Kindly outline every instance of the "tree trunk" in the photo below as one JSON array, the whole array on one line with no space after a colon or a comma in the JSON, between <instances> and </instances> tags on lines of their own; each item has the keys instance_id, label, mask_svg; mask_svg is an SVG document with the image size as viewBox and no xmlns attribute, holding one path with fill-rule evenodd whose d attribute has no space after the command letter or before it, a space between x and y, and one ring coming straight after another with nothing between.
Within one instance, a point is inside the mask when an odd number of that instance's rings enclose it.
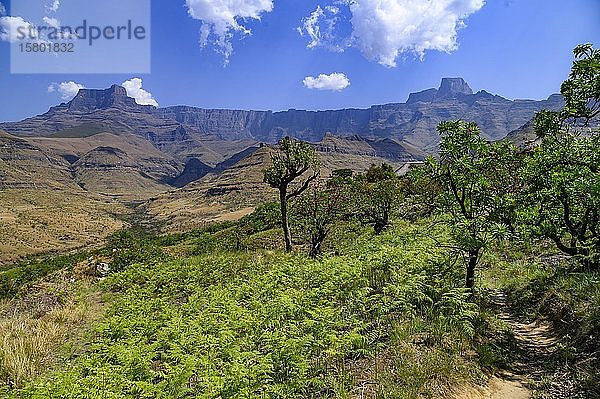
<instances>
[{"instance_id":1,"label":"tree trunk","mask_svg":"<svg viewBox=\"0 0 600 399\"><path fill-rule=\"evenodd\" d=\"M313 258L313 259L318 257L320 255L321 249L320 251L321 245L321 243L319 242L316 242L312 243L310 252L309 253L309 257Z\"/></svg>"},{"instance_id":2,"label":"tree trunk","mask_svg":"<svg viewBox=\"0 0 600 399\"><path fill-rule=\"evenodd\" d=\"M469 260L467 268L466 285L467 288L472 290L474 286L475 276L475 271L478 260L480 248L469 251Z\"/></svg>"},{"instance_id":3,"label":"tree trunk","mask_svg":"<svg viewBox=\"0 0 600 399\"><path fill-rule=\"evenodd\" d=\"M388 225L385 220L381 219L378 219L374 224L374 230L377 235L381 234L383 231L387 226Z\"/></svg>"},{"instance_id":4,"label":"tree trunk","mask_svg":"<svg viewBox=\"0 0 600 399\"><path fill-rule=\"evenodd\" d=\"M284 234L285 244L286 248L286 252L292 252L292 241L291 234L288 221L287 208L286 189L281 187L280 192L280 203L282 222L282 226Z\"/></svg>"},{"instance_id":5,"label":"tree trunk","mask_svg":"<svg viewBox=\"0 0 600 399\"><path fill-rule=\"evenodd\" d=\"M327 235L328 234L324 231L320 231L316 233L315 233L311 239L311 249L308 255L312 258L316 258L321 254L321 250L322 244Z\"/></svg>"}]
</instances>

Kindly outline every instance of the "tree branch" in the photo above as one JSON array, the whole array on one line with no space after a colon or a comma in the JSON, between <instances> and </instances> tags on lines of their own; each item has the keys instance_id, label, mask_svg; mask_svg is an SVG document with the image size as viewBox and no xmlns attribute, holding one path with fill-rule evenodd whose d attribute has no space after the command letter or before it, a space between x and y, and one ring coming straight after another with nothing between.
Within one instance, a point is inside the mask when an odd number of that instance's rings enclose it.
<instances>
[{"instance_id":1,"label":"tree branch","mask_svg":"<svg viewBox=\"0 0 600 399\"><path fill-rule=\"evenodd\" d=\"M562 241L556 234L552 233L547 233L548 237L554 242L561 251L568 254L572 256L577 255L578 251L576 247L569 247L565 245Z\"/></svg>"},{"instance_id":2,"label":"tree branch","mask_svg":"<svg viewBox=\"0 0 600 399\"><path fill-rule=\"evenodd\" d=\"M301 187L288 194L286 197L287 200L298 196L308 188L311 182L317 178L319 174L320 173L316 172L311 176L303 183Z\"/></svg>"}]
</instances>

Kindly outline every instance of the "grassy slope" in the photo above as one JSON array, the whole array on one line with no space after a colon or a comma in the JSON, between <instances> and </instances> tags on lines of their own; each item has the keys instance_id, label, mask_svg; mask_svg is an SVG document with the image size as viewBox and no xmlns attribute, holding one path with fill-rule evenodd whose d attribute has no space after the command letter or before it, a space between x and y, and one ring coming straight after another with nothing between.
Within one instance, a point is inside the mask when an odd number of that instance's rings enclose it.
<instances>
[{"instance_id":1,"label":"grassy slope","mask_svg":"<svg viewBox=\"0 0 600 399\"><path fill-rule=\"evenodd\" d=\"M25 257L49 252L62 253L78 248L98 245L111 233L124 227L119 215L128 214L128 209L121 203L84 192L67 194L63 191L31 188L32 189L14 189L0 190L0 267Z\"/></svg>"},{"instance_id":2,"label":"grassy slope","mask_svg":"<svg viewBox=\"0 0 600 399\"><path fill-rule=\"evenodd\" d=\"M0 330L4 338L0 344L0 396L12 398L42 398L305 397L370 397L393 398L447 397L453 386L480 380L484 372L510 366L514 358L514 339L488 302L489 288L505 290L516 312L528 318L550 317L559 331L558 370L592 395L598 383L597 339L600 322L600 281L597 273L573 272L574 267L547 247L527 243L507 244L489 250L484 258L477 304L470 302L462 287L463 277L461 262L448 259L442 245L449 240L446 229L426 219L415 223L400 222L379 237L356 225L334 231L322 260L309 260L300 248L292 255L281 252L279 232L267 228L277 221L259 211L258 215L241 222L227 222L179 235L139 238L127 232L113 236L108 247L94 253L97 259L110 261L114 273L99 282L81 254L26 264L0 273L0 280L18 296L0 303Z\"/></svg>"},{"instance_id":3,"label":"grassy slope","mask_svg":"<svg viewBox=\"0 0 600 399\"><path fill-rule=\"evenodd\" d=\"M235 227L208 233L186 235L161 240L176 257L160 253L153 242L134 245L132 250L119 249L113 260L115 267L139 261L94 286L112 297L105 318L96 323L80 348L63 363L48 367L36 378L16 389L3 388L9 397L67 398L108 397L349 397L360 394L413 398L447 392L451 386L481 375L470 350L476 307L467 301L465 292L459 288L462 278L460 271L445 262L443 252L425 234L427 224L400 224L379 238L360 228L351 237L338 236L335 251L339 253L314 262L301 254L287 255L278 249L270 250L255 248L264 244L273 246L275 230L240 237ZM438 241L447 239L444 231L432 232ZM126 236L122 246L132 247Z\"/></svg>"}]
</instances>

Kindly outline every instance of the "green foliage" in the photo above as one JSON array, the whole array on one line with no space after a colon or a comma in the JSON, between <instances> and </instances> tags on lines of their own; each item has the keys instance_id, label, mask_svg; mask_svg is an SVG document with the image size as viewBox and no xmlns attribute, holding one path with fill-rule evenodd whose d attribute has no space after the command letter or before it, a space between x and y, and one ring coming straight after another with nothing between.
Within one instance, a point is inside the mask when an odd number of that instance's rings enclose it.
<instances>
[{"instance_id":1,"label":"green foliage","mask_svg":"<svg viewBox=\"0 0 600 399\"><path fill-rule=\"evenodd\" d=\"M561 118L564 120L570 118L584 118L588 120L594 117L600 113L600 51L588 43L577 46L574 50L575 61L573 63L569 78L561 85L561 93L565 99L566 104L564 108L561 112Z\"/></svg>"},{"instance_id":2,"label":"green foliage","mask_svg":"<svg viewBox=\"0 0 600 399\"><path fill-rule=\"evenodd\" d=\"M220 251L180 260L133 264L107 278L102 285L114 298L105 318L95 326L93 338L85 351L68 360L64 367L33 382L12 396L26 398L68 398L117 397L121 398L246 397L298 398L315 397L347 397L354 388L354 370L359 359L396 362L395 367L405 375L421 375L396 384L395 392L430 393L440 381L467 378L467 363L461 355L470 345L476 309L458 283L439 267L439 262L445 262L443 252L430 240L420 233L421 226L402 225L374 240L371 234L361 234L345 256L313 261L303 256L264 251L245 253ZM404 353L402 363L377 355L384 346L390 348L388 353ZM384 390L393 374L381 373L370 377ZM131 244L131 239L125 234L112 241ZM439 231L437 240L448 239L444 231ZM407 331L404 326L420 326ZM412 350L404 351L408 342Z\"/></svg>"},{"instance_id":3,"label":"green foliage","mask_svg":"<svg viewBox=\"0 0 600 399\"><path fill-rule=\"evenodd\" d=\"M275 188L286 186L310 169L318 170L319 162L315 150L310 144L287 137L279 140L277 151L271 154L272 165L264 171L264 182Z\"/></svg>"},{"instance_id":4,"label":"green foliage","mask_svg":"<svg viewBox=\"0 0 600 399\"><path fill-rule=\"evenodd\" d=\"M402 201L402 197L401 182L394 170L390 165L384 163L379 166L373 165L363 174L358 174L354 180L353 188L354 204L354 215L364 224L372 225L376 233L379 234L390 225L392 217L395 215Z\"/></svg>"},{"instance_id":5,"label":"green foliage","mask_svg":"<svg viewBox=\"0 0 600 399\"><path fill-rule=\"evenodd\" d=\"M573 133L564 133L559 136L553 135L546 136L531 158L528 159L525 174L528 184L523 200L528 205L523 210L521 216L528 229L536 235L551 238L559 249L569 255L580 257L584 263L598 265L600 261L600 173L600 136L582 137Z\"/></svg>"},{"instance_id":6,"label":"green foliage","mask_svg":"<svg viewBox=\"0 0 600 399\"><path fill-rule=\"evenodd\" d=\"M372 164L366 172L364 176L367 182L372 183L380 182L382 181L393 180L397 178L397 176L392 166L386 163L383 163L379 166Z\"/></svg>"},{"instance_id":7,"label":"green foliage","mask_svg":"<svg viewBox=\"0 0 600 399\"><path fill-rule=\"evenodd\" d=\"M562 85L561 92L565 99L565 107L558 112L542 111L536 115L536 132L542 139L540 146L535 149L532 157L528 158L524 176L528 184L522 200L527 204L521 215L523 224L535 235L550 238L560 250L569 255L579 258L585 265L599 267L600 261L600 135L577 122L581 117L588 121L600 112L600 52L588 44L579 46L574 51L576 59L573 64L570 76Z\"/></svg>"},{"instance_id":8,"label":"green foliage","mask_svg":"<svg viewBox=\"0 0 600 399\"><path fill-rule=\"evenodd\" d=\"M19 263L6 270L0 271L0 299L8 299L13 297L18 294L23 287L58 270L66 268L71 268L76 264L87 257L89 253L83 252L55 257L49 257L42 259L30 259Z\"/></svg>"},{"instance_id":9,"label":"green foliage","mask_svg":"<svg viewBox=\"0 0 600 399\"><path fill-rule=\"evenodd\" d=\"M350 198L349 192L343 185L329 184L325 187L321 186L314 186L310 189L306 191L294 201L292 209L293 227L302 236L309 241L310 245L309 255L314 258L321 254L323 242L330 232L332 227L348 212L348 205Z\"/></svg>"},{"instance_id":10,"label":"green foliage","mask_svg":"<svg viewBox=\"0 0 600 399\"><path fill-rule=\"evenodd\" d=\"M145 236L130 230L122 230L111 235L107 240L107 247L104 252L111 257L110 267L111 271L120 271L135 263L153 263L163 260L165 257L161 248L152 237Z\"/></svg>"},{"instance_id":11,"label":"green foliage","mask_svg":"<svg viewBox=\"0 0 600 399\"><path fill-rule=\"evenodd\" d=\"M466 287L473 288L475 269L483 250L490 240L505 233L505 226L512 226L517 203L516 199L522 184L519 175L520 158L514 145L506 141L489 143L482 138L477 124L460 121L441 122L438 129L442 136L440 146L440 161L431 157L426 160L425 166L429 171L430 177L442 190L436 199L442 210L451 216L451 225L457 248L468 255L467 277Z\"/></svg>"},{"instance_id":12,"label":"green foliage","mask_svg":"<svg viewBox=\"0 0 600 399\"><path fill-rule=\"evenodd\" d=\"M337 169L332 172L332 177L333 179L338 178L345 179L349 179L353 177L354 173L351 169Z\"/></svg>"},{"instance_id":13,"label":"green foliage","mask_svg":"<svg viewBox=\"0 0 600 399\"><path fill-rule=\"evenodd\" d=\"M177 233L151 237L147 235L145 238L147 243L151 243L155 246L162 247L174 247L180 245L184 245L193 241L197 240L207 234L210 235L229 229L238 225L238 222L234 221L221 221L223 222L209 223L203 227L194 229L183 233ZM133 234L139 237L135 232Z\"/></svg>"},{"instance_id":14,"label":"green foliage","mask_svg":"<svg viewBox=\"0 0 600 399\"><path fill-rule=\"evenodd\" d=\"M239 224L250 234L264 231L280 227L281 219L280 205L274 202L264 204L260 205L250 214L241 218Z\"/></svg>"},{"instance_id":15,"label":"green foliage","mask_svg":"<svg viewBox=\"0 0 600 399\"><path fill-rule=\"evenodd\" d=\"M292 239L289 226L288 217L288 201L292 198L296 197L306 190L311 182L318 177L319 160L314 149L310 144L287 137L279 140L277 151L271 154L272 165L264 171L264 182L270 185L270 187L278 189L281 215L281 224L283 229L286 249L289 253L292 249ZM304 181L300 186L289 192L289 187L293 182L311 169L313 170L313 174Z\"/></svg>"},{"instance_id":16,"label":"green foliage","mask_svg":"<svg viewBox=\"0 0 600 399\"><path fill-rule=\"evenodd\" d=\"M406 207L406 217L413 218L426 217L432 214L437 209L437 199L443 189L440 181L438 181L427 166L419 166L410 168L403 181L403 190L406 200L403 205Z\"/></svg>"}]
</instances>

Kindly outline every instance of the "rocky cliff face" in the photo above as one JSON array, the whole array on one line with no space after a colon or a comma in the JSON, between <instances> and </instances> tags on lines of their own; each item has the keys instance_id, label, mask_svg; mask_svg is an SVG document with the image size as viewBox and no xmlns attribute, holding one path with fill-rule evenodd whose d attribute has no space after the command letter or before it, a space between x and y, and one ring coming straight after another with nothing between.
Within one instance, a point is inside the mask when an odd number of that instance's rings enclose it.
<instances>
[{"instance_id":1,"label":"rocky cliff face","mask_svg":"<svg viewBox=\"0 0 600 399\"><path fill-rule=\"evenodd\" d=\"M367 109L350 109L319 111L291 110L278 112L196 108L187 106L160 108L139 105L127 96L124 88L117 85L105 90L83 90L70 102L52 108L45 114L15 123L0 124L1 128L12 134L24 136L50 136L75 131L82 126L102 126L106 132L137 134L152 142L156 147L183 161L192 155L211 152L199 149L207 138L228 141L245 139L273 143L285 135L313 142L320 142L327 133L344 137L355 136L372 140L380 140L376 145L385 153L383 139L393 140L387 144L399 145L417 158L436 151L439 139L436 127L441 120L460 119L477 122L487 140L498 140L526 123L541 109L558 109L562 104L561 95L553 95L544 101L511 100L483 91L474 93L462 78L443 78L439 87L410 94L407 102L372 106ZM202 162L210 161L199 157Z\"/></svg>"},{"instance_id":2,"label":"rocky cliff face","mask_svg":"<svg viewBox=\"0 0 600 399\"><path fill-rule=\"evenodd\" d=\"M67 107L70 112L85 113L103 109L114 108L118 108L129 111L136 111L143 112L146 110L150 111L152 107L138 105L133 98L128 97L125 88L117 85L113 85L108 89L104 90L88 89L81 89L73 100L68 103Z\"/></svg>"},{"instance_id":3,"label":"rocky cliff face","mask_svg":"<svg viewBox=\"0 0 600 399\"><path fill-rule=\"evenodd\" d=\"M384 138L393 139L415 149L418 156L435 151L439 141L436 129L437 123L450 119L464 119L479 123L485 137L492 140L500 139L527 122L540 109L556 109L562 105L562 97L554 95L543 101L519 100L512 101L485 91L474 92L462 78L443 78L438 89L430 89L410 94L407 102L372 106L367 109L350 109L323 111L290 110L280 112L228 110L211 110L189 107L171 107L155 111L162 117L175 120L188 125L205 134L212 133L224 140L251 138L265 142L274 142L287 135L308 141L319 142L328 132L340 136L360 136L364 138Z\"/></svg>"},{"instance_id":4,"label":"rocky cliff face","mask_svg":"<svg viewBox=\"0 0 600 399\"><path fill-rule=\"evenodd\" d=\"M469 85L461 78L443 78L442 80L436 96L438 99L451 98L456 98L462 95L472 95L473 92Z\"/></svg>"},{"instance_id":5,"label":"rocky cliff face","mask_svg":"<svg viewBox=\"0 0 600 399\"><path fill-rule=\"evenodd\" d=\"M155 110L155 116L169 120L173 120L179 123L190 127L203 134L209 134L216 135L222 139L227 140L234 140L248 138L253 138L254 134L262 129L266 119L271 115L271 111L252 111L217 109L204 109L185 106L176 106Z\"/></svg>"}]
</instances>

